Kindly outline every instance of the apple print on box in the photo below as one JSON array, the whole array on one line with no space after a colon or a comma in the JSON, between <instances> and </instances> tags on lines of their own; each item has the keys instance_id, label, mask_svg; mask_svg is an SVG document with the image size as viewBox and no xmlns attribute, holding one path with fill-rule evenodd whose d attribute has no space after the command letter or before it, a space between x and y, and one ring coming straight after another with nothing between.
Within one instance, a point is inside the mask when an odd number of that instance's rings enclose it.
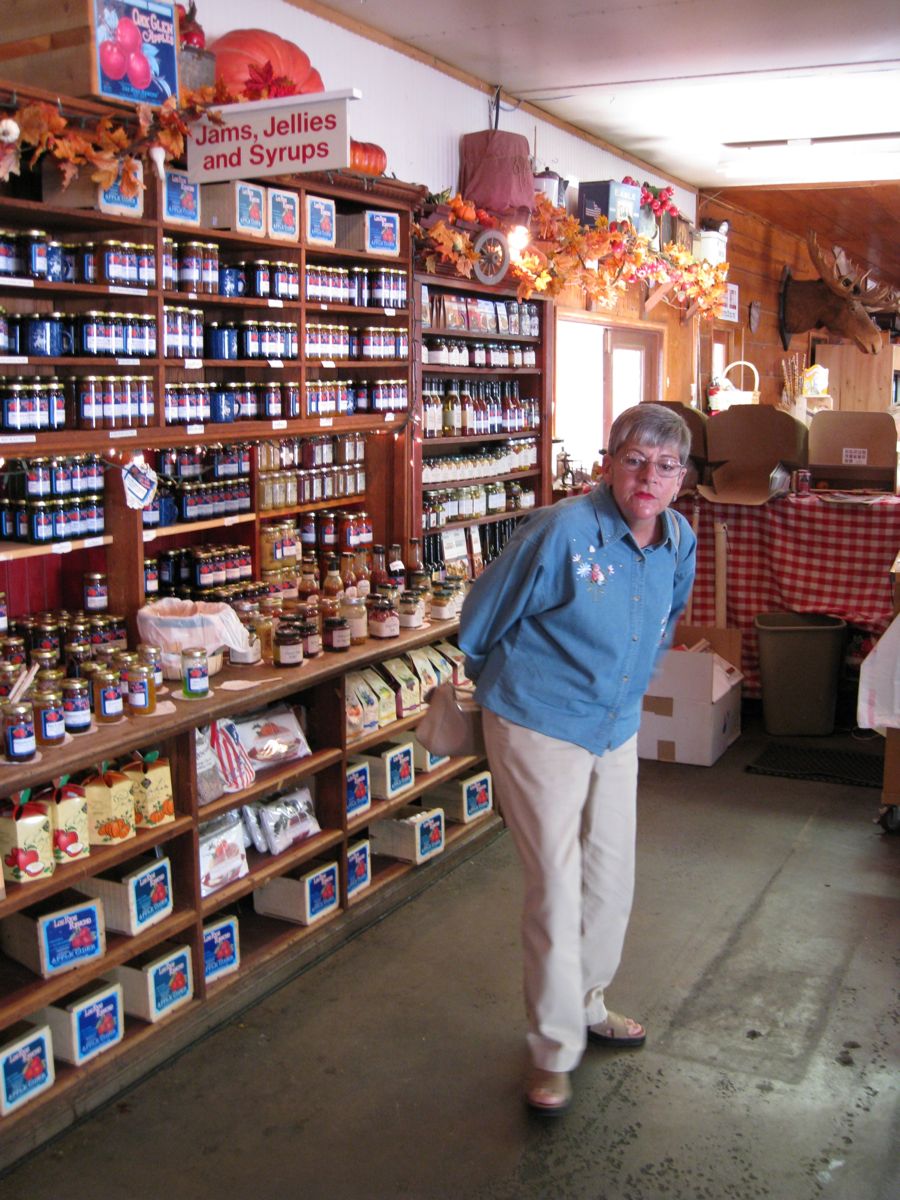
<instances>
[{"instance_id":1,"label":"apple print on box","mask_svg":"<svg viewBox=\"0 0 900 1200\"><path fill-rule=\"evenodd\" d=\"M104 97L127 102L160 105L172 95L178 96L177 52L175 42L175 22L174 5L163 0L94 0L97 90Z\"/></svg>"}]
</instances>

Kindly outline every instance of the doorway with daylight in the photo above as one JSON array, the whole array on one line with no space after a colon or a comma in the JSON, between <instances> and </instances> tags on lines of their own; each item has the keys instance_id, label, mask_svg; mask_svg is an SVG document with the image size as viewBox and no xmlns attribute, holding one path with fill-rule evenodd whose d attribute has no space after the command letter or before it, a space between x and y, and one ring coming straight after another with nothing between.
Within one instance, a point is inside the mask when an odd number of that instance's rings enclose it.
<instances>
[{"instance_id":1,"label":"doorway with daylight","mask_svg":"<svg viewBox=\"0 0 900 1200\"><path fill-rule=\"evenodd\" d=\"M554 478L578 483L590 479L593 465L600 462L611 424L618 414L636 403L661 400L663 335L661 330L612 325L599 314L560 311L557 315L555 347L556 371L553 433L554 443Z\"/></svg>"}]
</instances>

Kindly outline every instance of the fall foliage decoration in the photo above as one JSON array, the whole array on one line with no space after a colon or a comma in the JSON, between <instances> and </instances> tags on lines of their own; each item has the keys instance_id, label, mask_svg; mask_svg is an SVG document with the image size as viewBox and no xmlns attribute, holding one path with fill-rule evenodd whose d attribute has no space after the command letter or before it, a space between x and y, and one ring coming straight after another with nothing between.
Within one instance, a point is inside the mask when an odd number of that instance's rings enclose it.
<instances>
[{"instance_id":1,"label":"fall foliage decoration","mask_svg":"<svg viewBox=\"0 0 900 1200\"><path fill-rule=\"evenodd\" d=\"M208 48L216 55L216 80L218 85L239 99L253 100L324 91L324 85L318 71L312 66L308 55L296 44L268 31L254 28L229 31Z\"/></svg>"},{"instance_id":2,"label":"fall foliage decoration","mask_svg":"<svg viewBox=\"0 0 900 1200\"><path fill-rule=\"evenodd\" d=\"M614 307L618 294L633 282L644 282L652 287L663 284L671 285L666 301L695 306L702 314L711 316L724 300L728 263L715 265L697 260L684 248L672 243L657 251L627 222L612 222L600 217L593 227L582 226L576 217L570 216L541 193L537 193L530 227L531 241L520 256L513 258L511 270L518 281L517 296L522 301L536 292L554 298L568 288L577 287L598 306ZM455 214L469 209L450 200L450 214L426 228L418 226L416 232L423 250L425 270L434 274L441 263L450 264L460 277L471 278L477 257L473 236L459 224Z\"/></svg>"}]
</instances>

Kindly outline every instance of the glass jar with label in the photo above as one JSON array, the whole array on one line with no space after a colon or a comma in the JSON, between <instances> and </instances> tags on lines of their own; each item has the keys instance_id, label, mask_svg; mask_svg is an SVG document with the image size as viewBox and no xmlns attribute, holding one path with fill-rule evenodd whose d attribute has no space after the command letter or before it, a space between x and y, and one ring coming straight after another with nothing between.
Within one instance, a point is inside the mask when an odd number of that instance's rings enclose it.
<instances>
[{"instance_id":1,"label":"glass jar with label","mask_svg":"<svg viewBox=\"0 0 900 1200\"><path fill-rule=\"evenodd\" d=\"M360 645L366 642L368 634L368 616L364 599L359 596L352 596L345 593L340 608L340 615L347 623L350 633L351 645Z\"/></svg>"},{"instance_id":2,"label":"glass jar with label","mask_svg":"<svg viewBox=\"0 0 900 1200\"><path fill-rule=\"evenodd\" d=\"M434 584L433 589L431 612L431 619L446 620L452 619L457 615L453 589L445 584Z\"/></svg>"},{"instance_id":3,"label":"glass jar with label","mask_svg":"<svg viewBox=\"0 0 900 1200\"><path fill-rule=\"evenodd\" d=\"M150 668L157 693L163 686L162 653L159 647L145 643L140 643L137 648L138 659L140 663Z\"/></svg>"},{"instance_id":4,"label":"glass jar with label","mask_svg":"<svg viewBox=\"0 0 900 1200\"><path fill-rule=\"evenodd\" d=\"M33 707L31 703L7 703L2 705L2 715L4 750L6 759L13 762L27 762L35 756L37 746L35 732Z\"/></svg>"},{"instance_id":5,"label":"glass jar with label","mask_svg":"<svg viewBox=\"0 0 900 1200\"><path fill-rule=\"evenodd\" d=\"M61 691L42 691L33 696L32 700L36 745L51 747L63 744L65 737L65 725Z\"/></svg>"},{"instance_id":6,"label":"glass jar with label","mask_svg":"<svg viewBox=\"0 0 900 1200\"><path fill-rule=\"evenodd\" d=\"M99 573L85 573L83 581L83 607L87 612L108 610L108 588L106 575Z\"/></svg>"},{"instance_id":7,"label":"glass jar with label","mask_svg":"<svg viewBox=\"0 0 900 1200\"><path fill-rule=\"evenodd\" d=\"M350 649L351 641L351 632L347 620L340 616L327 617L324 623L323 638L324 650L332 652L344 652Z\"/></svg>"},{"instance_id":8,"label":"glass jar with label","mask_svg":"<svg viewBox=\"0 0 900 1200\"><path fill-rule=\"evenodd\" d=\"M144 663L136 662L129 666L126 673L126 678L129 712L133 715L152 715L156 709L156 690L153 669Z\"/></svg>"},{"instance_id":9,"label":"glass jar with label","mask_svg":"<svg viewBox=\"0 0 900 1200\"><path fill-rule=\"evenodd\" d=\"M66 733L76 734L88 731L91 725L90 687L88 681L82 678L71 678L63 681L61 692L64 724Z\"/></svg>"},{"instance_id":10,"label":"glass jar with label","mask_svg":"<svg viewBox=\"0 0 900 1200\"><path fill-rule=\"evenodd\" d=\"M291 622L280 622L275 632L273 640L273 665L277 667L294 667L302 665L304 657L303 636L298 625Z\"/></svg>"},{"instance_id":11,"label":"glass jar with label","mask_svg":"<svg viewBox=\"0 0 900 1200\"><path fill-rule=\"evenodd\" d=\"M371 595L367 603L368 611L368 632L370 637L382 638L389 638L399 636L400 626L398 615L390 599L381 595Z\"/></svg>"},{"instance_id":12,"label":"glass jar with label","mask_svg":"<svg viewBox=\"0 0 900 1200\"><path fill-rule=\"evenodd\" d=\"M188 698L201 698L209 695L209 669L207 651L201 647L190 647L182 650L182 691L184 696Z\"/></svg>"},{"instance_id":13,"label":"glass jar with label","mask_svg":"<svg viewBox=\"0 0 900 1200\"><path fill-rule=\"evenodd\" d=\"M405 590L400 595L397 608L399 623L401 628L419 628L423 625L425 616L424 603L420 596L413 591Z\"/></svg>"},{"instance_id":14,"label":"glass jar with label","mask_svg":"<svg viewBox=\"0 0 900 1200\"><path fill-rule=\"evenodd\" d=\"M123 716L124 708L122 693L120 687L120 677L117 669L101 669L94 672L92 680L94 719L99 724L107 724L116 722Z\"/></svg>"},{"instance_id":15,"label":"glass jar with label","mask_svg":"<svg viewBox=\"0 0 900 1200\"><path fill-rule=\"evenodd\" d=\"M311 620L306 619L296 624L302 638L304 658L315 658L323 652L322 638L318 623L315 619Z\"/></svg>"}]
</instances>

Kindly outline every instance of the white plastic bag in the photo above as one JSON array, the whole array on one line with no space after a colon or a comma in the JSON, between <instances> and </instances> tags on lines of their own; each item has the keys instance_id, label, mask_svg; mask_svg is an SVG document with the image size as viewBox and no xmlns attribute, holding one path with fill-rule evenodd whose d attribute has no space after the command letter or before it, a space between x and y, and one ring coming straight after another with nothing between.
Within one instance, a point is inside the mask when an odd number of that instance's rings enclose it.
<instances>
[{"instance_id":1,"label":"white plastic bag","mask_svg":"<svg viewBox=\"0 0 900 1200\"><path fill-rule=\"evenodd\" d=\"M249 634L232 608L225 603L195 602L168 597L138 610L137 621L141 642L156 646L161 650L164 674L171 679L181 678L181 650L190 647L200 647L206 649L208 655L214 656L224 647L247 655L250 648ZM210 663L210 674L214 674L214 664Z\"/></svg>"},{"instance_id":2,"label":"white plastic bag","mask_svg":"<svg viewBox=\"0 0 900 1200\"><path fill-rule=\"evenodd\" d=\"M861 664L857 711L857 722L861 728L883 729L887 727L900 727L900 615L898 615Z\"/></svg>"}]
</instances>

